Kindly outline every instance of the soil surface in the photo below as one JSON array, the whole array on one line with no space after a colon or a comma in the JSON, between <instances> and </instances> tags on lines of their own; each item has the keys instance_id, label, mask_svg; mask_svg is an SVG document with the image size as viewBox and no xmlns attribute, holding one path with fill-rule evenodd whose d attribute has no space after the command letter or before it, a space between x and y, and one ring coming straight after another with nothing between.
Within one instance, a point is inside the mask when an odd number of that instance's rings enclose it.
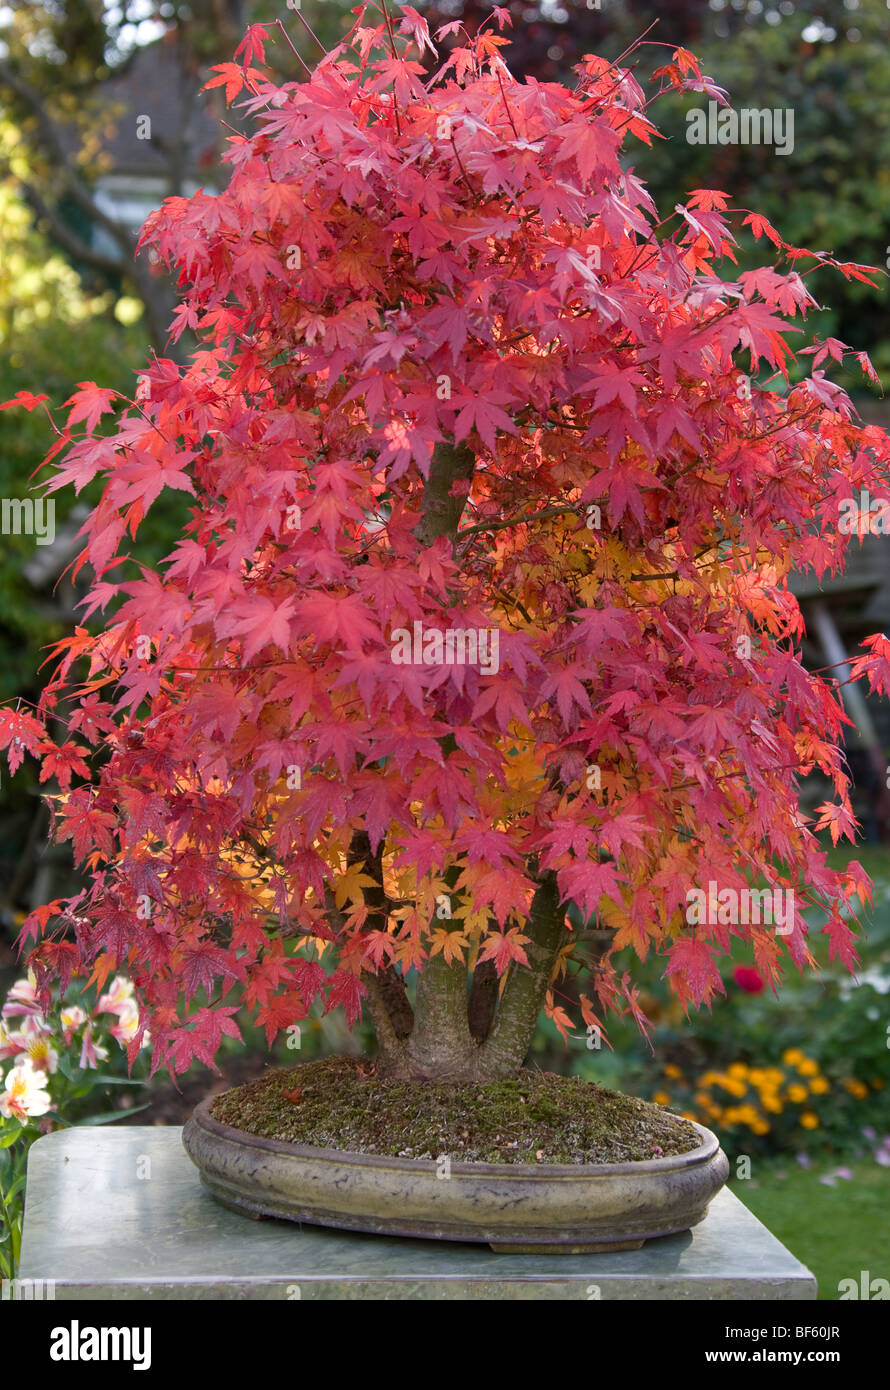
<instances>
[{"instance_id":1,"label":"soil surface","mask_svg":"<svg viewBox=\"0 0 890 1390\"><path fill-rule=\"evenodd\" d=\"M581 1080L538 1071L521 1071L517 1079L484 1086L410 1082L382 1079L375 1074L373 1062L344 1058L328 1058L277 1071L216 1097L210 1111L217 1121L265 1138L337 1150L435 1160L446 1153L461 1161L569 1164L639 1161L688 1152L702 1142L692 1125L657 1106Z\"/></svg>"}]
</instances>

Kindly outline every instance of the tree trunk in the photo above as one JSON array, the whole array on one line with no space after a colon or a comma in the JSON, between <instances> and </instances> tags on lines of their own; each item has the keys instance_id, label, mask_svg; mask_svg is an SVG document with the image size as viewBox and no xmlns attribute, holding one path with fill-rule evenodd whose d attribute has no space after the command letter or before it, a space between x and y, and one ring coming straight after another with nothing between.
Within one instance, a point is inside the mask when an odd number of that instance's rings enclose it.
<instances>
[{"instance_id":1,"label":"tree trunk","mask_svg":"<svg viewBox=\"0 0 890 1390\"><path fill-rule=\"evenodd\" d=\"M368 991L368 1003L378 1042L377 1066L380 1075L420 1081L448 1080L458 1084L487 1084L515 1077L524 1062L561 948L569 937L554 875L546 875L534 896L527 924L529 967L512 964L504 987L499 991L497 977L486 961L477 966L471 985L466 965L446 962L443 954L428 958L419 974L410 1032L406 1032L410 1008L400 975L388 981L389 972L364 976Z\"/></svg>"},{"instance_id":2,"label":"tree trunk","mask_svg":"<svg viewBox=\"0 0 890 1390\"><path fill-rule=\"evenodd\" d=\"M375 974L366 971L367 1000L378 1043L377 1067L380 1075L422 1081L446 1080L466 1084L484 1084L514 1077L523 1064L561 950L569 935L554 873L539 875L525 930L530 967L511 964L506 982L499 981L490 962L478 963L471 982L466 964L446 962L444 954L428 957L418 975L413 1013L400 974L392 968ZM475 466L475 455L465 442L459 445L444 442L436 446L423 493L415 534L426 547L445 534L454 543ZM364 831L353 836L352 853L375 882L366 896L374 926L385 927L388 905L383 884L382 851L373 856ZM446 758L455 749L454 737L446 732L440 742Z\"/></svg>"}]
</instances>

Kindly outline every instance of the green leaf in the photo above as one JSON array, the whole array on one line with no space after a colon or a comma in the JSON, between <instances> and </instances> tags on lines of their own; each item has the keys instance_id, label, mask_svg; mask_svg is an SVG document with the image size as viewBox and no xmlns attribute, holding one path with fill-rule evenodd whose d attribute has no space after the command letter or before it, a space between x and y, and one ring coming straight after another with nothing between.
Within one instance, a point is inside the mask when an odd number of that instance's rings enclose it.
<instances>
[{"instance_id":1,"label":"green leaf","mask_svg":"<svg viewBox=\"0 0 890 1390\"><path fill-rule=\"evenodd\" d=\"M23 1190L26 1179L26 1174L22 1172L14 1181L9 1188L4 1194L4 1199L7 1204Z\"/></svg>"},{"instance_id":2,"label":"green leaf","mask_svg":"<svg viewBox=\"0 0 890 1390\"><path fill-rule=\"evenodd\" d=\"M72 1127L89 1127L98 1125L111 1123L149 1108L149 1102L143 1105L109 1113L96 1117L92 1117L83 1121L78 1122Z\"/></svg>"},{"instance_id":3,"label":"green leaf","mask_svg":"<svg viewBox=\"0 0 890 1390\"><path fill-rule=\"evenodd\" d=\"M73 1076L71 1058L64 1054L59 1058L58 1067L59 1072L69 1080L72 1081L76 1078Z\"/></svg>"},{"instance_id":4,"label":"green leaf","mask_svg":"<svg viewBox=\"0 0 890 1390\"><path fill-rule=\"evenodd\" d=\"M112 1074L98 1072L90 1075L93 1082L114 1085L120 1085L141 1086L145 1084L143 1080L119 1077Z\"/></svg>"}]
</instances>

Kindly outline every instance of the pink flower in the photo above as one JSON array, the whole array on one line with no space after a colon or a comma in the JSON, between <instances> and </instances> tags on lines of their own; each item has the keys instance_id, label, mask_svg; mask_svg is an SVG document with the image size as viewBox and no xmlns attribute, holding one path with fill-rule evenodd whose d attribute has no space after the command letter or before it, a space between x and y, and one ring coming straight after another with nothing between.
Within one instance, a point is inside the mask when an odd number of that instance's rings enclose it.
<instances>
[{"instance_id":1,"label":"pink flower","mask_svg":"<svg viewBox=\"0 0 890 1390\"><path fill-rule=\"evenodd\" d=\"M22 1041L20 1032L9 1030L0 1018L0 1061L8 1060L24 1052L24 1045Z\"/></svg>"},{"instance_id":2,"label":"pink flower","mask_svg":"<svg viewBox=\"0 0 890 1390\"><path fill-rule=\"evenodd\" d=\"M42 1011L36 995L36 979L30 973L28 978L17 981L9 990L6 1001L0 1012L3 1018L34 1015L40 1015Z\"/></svg>"},{"instance_id":3,"label":"pink flower","mask_svg":"<svg viewBox=\"0 0 890 1390\"><path fill-rule=\"evenodd\" d=\"M738 986L745 991L754 994L760 993L764 988L764 982L757 970L750 967L738 966L733 973L733 978Z\"/></svg>"},{"instance_id":4,"label":"pink flower","mask_svg":"<svg viewBox=\"0 0 890 1390\"><path fill-rule=\"evenodd\" d=\"M108 1056L109 1051L94 1041L92 1034L92 1024L87 1024L83 1032L81 1052L79 1065L83 1069L96 1069L99 1061L104 1061Z\"/></svg>"}]
</instances>

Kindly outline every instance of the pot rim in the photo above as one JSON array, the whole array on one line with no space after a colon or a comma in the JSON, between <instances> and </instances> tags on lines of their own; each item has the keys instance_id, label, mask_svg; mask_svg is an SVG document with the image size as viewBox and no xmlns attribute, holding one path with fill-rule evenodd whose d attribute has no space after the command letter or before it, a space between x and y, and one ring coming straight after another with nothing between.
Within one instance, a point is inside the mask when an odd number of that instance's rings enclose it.
<instances>
[{"instance_id":1,"label":"pot rim","mask_svg":"<svg viewBox=\"0 0 890 1390\"><path fill-rule=\"evenodd\" d=\"M686 1120L701 1136L700 1146L681 1154L610 1164L500 1164L452 1159L450 1169L452 1175L543 1180L556 1178L586 1180L599 1177L668 1173L707 1163L720 1149L720 1142L712 1131L692 1120ZM308 1146L266 1138L217 1121L209 1111L217 1096L206 1098L197 1105L186 1123L182 1140L192 1125L216 1138L270 1153L300 1159L311 1159L353 1166L436 1174L438 1159L417 1159ZM666 1110L677 1119L685 1118Z\"/></svg>"}]
</instances>

